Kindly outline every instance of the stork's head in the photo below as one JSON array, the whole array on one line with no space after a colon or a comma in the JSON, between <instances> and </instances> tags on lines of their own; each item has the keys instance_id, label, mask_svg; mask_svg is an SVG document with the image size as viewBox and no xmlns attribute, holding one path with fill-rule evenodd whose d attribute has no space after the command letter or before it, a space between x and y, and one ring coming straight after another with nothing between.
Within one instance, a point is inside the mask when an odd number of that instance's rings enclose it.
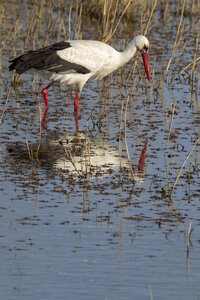
<instances>
[{"instance_id":1,"label":"stork's head","mask_svg":"<svg viewBox=\"0 0 200 300\"><path fill-rule=\"evenodd\" d=\"M136 47L140 52L142 56L143 60L143 62L146 74L149 82L150 82L150 78L149 65L149 57L148 53L149 47L149 43L148 39L144 36L143 35L139 35L134 38L134 42Z\"/></svg>"}]
</instances>

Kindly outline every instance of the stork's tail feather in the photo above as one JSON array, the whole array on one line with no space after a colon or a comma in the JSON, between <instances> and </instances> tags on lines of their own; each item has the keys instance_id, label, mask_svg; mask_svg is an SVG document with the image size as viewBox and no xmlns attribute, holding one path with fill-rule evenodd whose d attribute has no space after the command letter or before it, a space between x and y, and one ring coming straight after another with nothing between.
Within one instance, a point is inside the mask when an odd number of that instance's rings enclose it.
<instances>
[{"instance_id":1,"label":"stork's tail feather","mask_svg":"<svg viewBox=\"0 0 200 300\"><path fill-rule=\"evenodd\" d=\"M41 60L40 55L36 53L33 52L35 51L28 51L30 52L21 55L15 58L10 60L9 62L11 63L9 67L9 71L16 70L17 73L20 74L21 74L34 67L35 67L37 61L40 60Z\"/></svg>"},{"instance_id":2,"label":"stork's tail feather","mask_svg":"<svg viewBox=\"0 0 200 300\"><path fill-rule=\"evenodd\" d=\"M9 67L9 71L16 70L16 72L19 74L21 74L25 71L22 71L21 64L21 56L16 58L15 58L11 60L9 60L9 63L11 63Z\"/></svg>"}]
</instances>

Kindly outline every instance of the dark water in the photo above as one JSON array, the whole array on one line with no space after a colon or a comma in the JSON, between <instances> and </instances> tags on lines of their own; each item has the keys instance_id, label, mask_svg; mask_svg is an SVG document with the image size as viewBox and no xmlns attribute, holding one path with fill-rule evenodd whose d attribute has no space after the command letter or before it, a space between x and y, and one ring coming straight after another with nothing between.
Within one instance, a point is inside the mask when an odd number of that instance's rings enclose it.
<instances>
[{"instance_id":1,"label":"dark water","mask_svg":"<svg viewBox=\"0 0 200 300\"><path fill-rule=\"evenodd\" d=\"M196 141L199 133L199 82L197 89L191 92L191 84L186 73L170 84L170 80L179 72L178 67L171 71L165 81L159 82L174 43L169 44L170 36L164 36L161 29L162 21L157 13L157 18L153 19L154 30L149 31L152 82L149 86L144 79L139 79L137 70L134 82L126 79L131 67L131 63L100 84L89 81L81 94L79 120L80 133L77 133L73 115L73 100L76 93L64 87L53 86L48 93L50 107L47 118L47 131L40 128L44 110L44 103L40 92L47 82L37 78L32 90L31 86L33 75L22 75L22 84L15 89L11 86L11 78L7 70L7 59L13 56L12 43L7 40L2 55L1 112L6 107L1 124L1 147L0 186L1 195L0 212L0 252L1 262L0 299L200 299L199 283L200 279L200 229L199 144L193 150L182 172L171 197L166 197L173 185L180 169ZM192 61L195 44L189 43L181 62L183 66ZM171 32L171 41L175 40L177 18L174 14L173 22L164 26ZM191 220L193 229L190 239L189 249L187 247L187 231ZM171 120L172 104L176 104L170 135L168 139ZM12 21L9 25L4 24L2 35L12 29ZM6 14L11 17L11 10L13 3L8 7L4 3ZM127 98L129 102L126 115L127 123L125 128L124 123ZM130 32L122 35L129 41L132 37ZM122 44L116 39L116 47L120 48ZM190 22L186 15L185 21L190 27ZM141 76L143 71L139 62L139 71ZM20 44L19 33L15 40ZM89 37L93 39L92 33L86 32ZM127 142L129 162L125 142ZM24 27L21 34L26 32ZM54 42L53 37L49 42Z\"/></svg>"}]
</instances>

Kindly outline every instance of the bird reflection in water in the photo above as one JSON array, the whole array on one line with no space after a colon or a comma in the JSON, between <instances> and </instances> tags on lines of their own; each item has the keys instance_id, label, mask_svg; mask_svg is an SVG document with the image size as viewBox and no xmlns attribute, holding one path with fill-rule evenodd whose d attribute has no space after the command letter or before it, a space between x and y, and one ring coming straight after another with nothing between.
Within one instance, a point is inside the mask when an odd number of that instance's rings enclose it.
<instances>
[{"instance_id":1,"label":"bird reflection in water","mask_svg":"<svg viewBox=\"0 0 200 300\"><path fill-rule=\"evenodd\" d=\"M47 119L49 108L50 107L46 107L45 111L44 112L41 124L43 130L47 130ZM79 116L78 111L76 112L74 112L74 118L76 130L78 133L79 129Z\"/></svg>"},{"instance_id":2,"label":"bird reflection in water","mask_svg":"<svg viewBox=\"0 0 200 300\"><path fill-rule=\"evenodd\" d=\"M118 151L113 147L103 141L102 140L100 135L97 137L93 137L77 131L74 135L56 135L52 133L42 137L42 139L39 148L37 143L29 144L29 150L25 143L12 143L7 146L8 152L16 159L26 160L30 161L30 153L32 153L32 161L39 161L42 167L49 169L58 169L67 175L85 178L94 178L98 177L122 175L123 179L130 178L130 162L124 156L120 156ZM135 183L140 183L144 181L144 175L146 155L148 142L145 142L140 155L139 161L134 170L132 181Z\"/></svg>"}]
</instances>

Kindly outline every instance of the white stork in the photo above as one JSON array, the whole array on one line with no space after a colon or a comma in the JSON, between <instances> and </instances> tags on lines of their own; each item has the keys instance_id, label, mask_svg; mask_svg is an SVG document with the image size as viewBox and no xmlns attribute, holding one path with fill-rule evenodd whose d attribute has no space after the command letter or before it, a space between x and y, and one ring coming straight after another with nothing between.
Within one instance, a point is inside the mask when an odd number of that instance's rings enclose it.
<instances>
[{"instance_id":1,"label":"white stork","mask_svg":"<svg viewBox=\"0 0 200 300\"><path fill-rule=\"evenodd\" d=\"M130 42L123 52L119 52L110 46L100 41L86 40L76 40L59 42L36 50L32 50L10 60L9 71L15 70L19 75L31 69L42 71L49 75L51 82L48 86L43 89L42 92L46 107L48 111L47 89L56 81L66 84L68 86L72 86L76 85L79 88L74 103L74 108L75 114L78 114L79 98L83 87L90 77L92 77L96 80L101 79L125 64L134 56L138 49L142 55L144 66L148 80L150 81L149 64L149 58L148 54L149 46L149 40L144 36L138 35Z\"/></svg>"}]
</instances>

